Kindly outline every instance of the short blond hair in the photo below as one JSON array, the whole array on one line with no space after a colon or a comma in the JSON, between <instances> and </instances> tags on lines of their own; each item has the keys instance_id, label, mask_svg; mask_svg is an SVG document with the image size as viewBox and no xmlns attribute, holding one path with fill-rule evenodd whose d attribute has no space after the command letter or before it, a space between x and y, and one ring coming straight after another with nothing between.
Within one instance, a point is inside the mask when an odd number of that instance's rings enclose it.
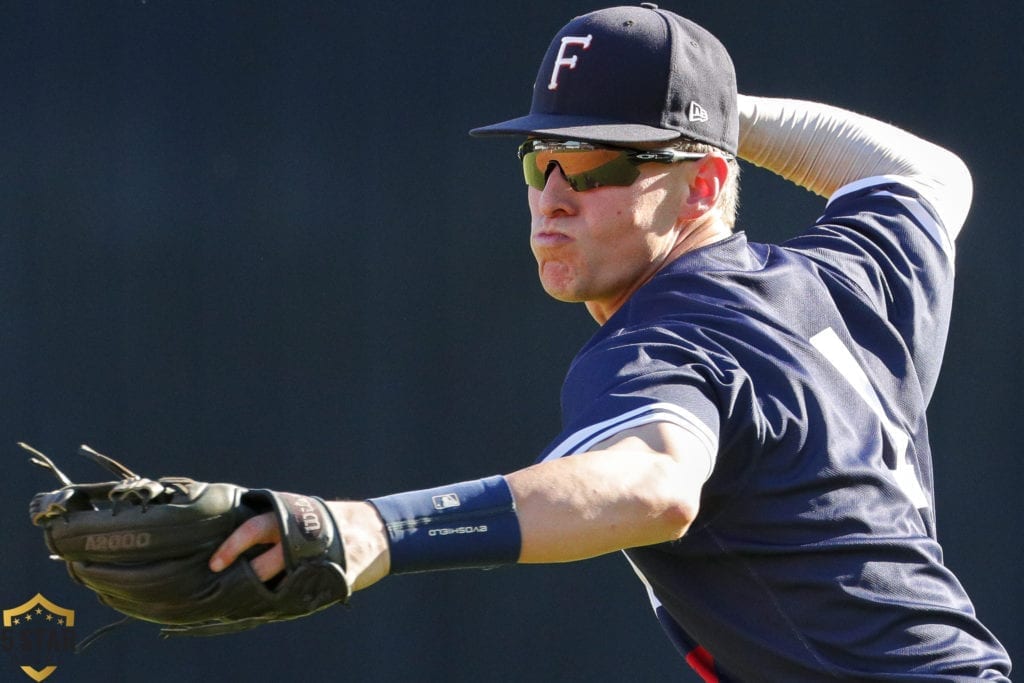
<instances>
[{"instance_id":1,"label":"short blond hair","mask_svg":"<svg viewBox=\"0 0 1024 683\"><path fill-rule=\"evenodd\" d=\"M681 151L706 154L716 152L722 155L727 161L729 169L729 174L716 202L724 223L732 230L734 228L738 213L740 200L739 196L740 166L738 159L714 146L707 144L685 139L680 139L673 143L672 147Z\"/></svg>"}]
</instances>

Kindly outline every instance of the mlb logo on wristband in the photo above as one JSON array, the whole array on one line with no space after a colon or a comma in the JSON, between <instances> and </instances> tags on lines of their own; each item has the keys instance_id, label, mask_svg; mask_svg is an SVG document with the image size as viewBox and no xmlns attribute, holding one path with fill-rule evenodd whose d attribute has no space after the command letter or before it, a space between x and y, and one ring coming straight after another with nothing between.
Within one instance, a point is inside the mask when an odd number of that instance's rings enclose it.
<instances>
[{"instance_id":1,"label":"mlb logo on wristband","mask_svg":"<svg viewBox=\"0 0 1024 683\"><path fill-rule=\"evenodd\" d=\"M456 493L451 492L433 496L432 501L434 509L439 510L443 510L458 507L461 505L460 499Z\"/></svg>"},{"instance_id":2,"label":"mlb logo on wristband","mask_svg":"<svg viewBox=\"0 0 1024 683\"><path fill-rule=\"evenodd\" d=\"M388 533L392 574L470 567L488 568L517 562L521 551L521 535L512 492L502 475L453 484L431 489L407 492L369 499L379 513Z\"/></svg>"}]
</instances>

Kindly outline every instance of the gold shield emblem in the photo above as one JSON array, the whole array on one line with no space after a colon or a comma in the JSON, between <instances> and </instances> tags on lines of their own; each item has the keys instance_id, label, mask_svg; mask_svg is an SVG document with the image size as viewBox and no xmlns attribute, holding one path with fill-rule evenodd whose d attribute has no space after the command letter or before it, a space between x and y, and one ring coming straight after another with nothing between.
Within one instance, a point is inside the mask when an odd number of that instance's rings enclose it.
<instances>
[{"instance_id":1,"label":"gold shield emblem","mask_svg":"<svg viewBox=\"0 0 1024 683\"><path fill-rule=\"evenodd\" d=\"M31 657L36 660L33 664L40 664L40 660L48 662L53 661L58 653L73 651L75 642L73 628L75 624L75 613L52 602L38 592L33 598L16 607L3 610L3 628L2 646L5 651L13 651L20 657ZM30 678L38 683L44 680L56 671L58 665L46 663L38 668L32 665L20 664L21 670Z\"/></svg>"}]
</instances>

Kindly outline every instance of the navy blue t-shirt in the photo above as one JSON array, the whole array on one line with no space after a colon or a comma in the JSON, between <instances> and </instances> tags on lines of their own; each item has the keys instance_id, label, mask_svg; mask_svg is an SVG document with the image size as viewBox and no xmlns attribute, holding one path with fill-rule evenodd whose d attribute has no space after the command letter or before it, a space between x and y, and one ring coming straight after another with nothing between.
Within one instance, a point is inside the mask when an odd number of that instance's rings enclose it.
<instances>
[{"instance_id":1,"label":"navy blue t-shirt","mask_svg":"<svg viewBox=\"0 0 1024 683\"><path fill-rule=\"evenodd\" d=\"M697 518L685 536L674 542L625 551L648 590L657 615L690 664L709 681L914 680L1008 680L1009 660L1000 643L977 621L971 602L956 578L944 567L935 529L931 456L925 414L942 361L953 291L953 248L930 205L897 178L877 178L837 193L820 219L799 237L779 245L751 243L743 233L681 256L640 289L607 321L573 360L562 391L563 429L540 460L575 454L631 426L661 420L678 423L707 441L711 460Z\"/></svg>"}]
</instances>

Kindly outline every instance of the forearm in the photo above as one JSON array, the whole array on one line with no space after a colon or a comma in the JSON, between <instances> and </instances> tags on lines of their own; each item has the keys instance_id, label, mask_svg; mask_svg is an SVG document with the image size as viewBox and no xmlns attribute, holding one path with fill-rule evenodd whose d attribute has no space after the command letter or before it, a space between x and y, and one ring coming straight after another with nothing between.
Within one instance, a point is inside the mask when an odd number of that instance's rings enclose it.
<instances>
[{"instance_id":1,"label":"forearm","mask_svg":"<svg viewBox=\"0 0 1024 683\"><path fill-rule=\"evenodd\" d=\"M655 422L628 429L595 446L591 451L538 463L507 475L372 500L384 518L391 552L390 572L399 572L512 563L568 562L628 548L675 540L684 534L697 513L701 489L713 466L715 445L705 435L669 422Z\"/></svg>"},{"instance_id":2,"label":"forearm","mask_svg":"<svg viewBox=\"0 0 1024 683\"><path fill-rule=\"evenodd\" d=\"M584 453L534 465L502 477L496 477L370 499L381 517L359 529L370 558L384 549L386 556L370 562L367 578L399 573L514 563L553 563L580 560L627 548L673 540L683 535L696 514L701 481L671 456L642 449L619 449ZM346 531L346 548L354 551ZM361 573L363 565L353 563L354 570Z\"/></svg>"},{"instance_id":3,"label":"forearm","mask_svg":"<svg viewBox=\"0 0 1024 683\"><path fill-rule=\"evenodd\" d=\"M901 176L914 184L937 209L953 238L965 220L970 205L972 190L970 174L963 162L951 152L889 124L828 105L800 100L769 98L739 95L740 128L739 154L747 161L771 171L823 197L829 197L840 187L864 178L889 175Z\"/></svg>"}]
</instances>

